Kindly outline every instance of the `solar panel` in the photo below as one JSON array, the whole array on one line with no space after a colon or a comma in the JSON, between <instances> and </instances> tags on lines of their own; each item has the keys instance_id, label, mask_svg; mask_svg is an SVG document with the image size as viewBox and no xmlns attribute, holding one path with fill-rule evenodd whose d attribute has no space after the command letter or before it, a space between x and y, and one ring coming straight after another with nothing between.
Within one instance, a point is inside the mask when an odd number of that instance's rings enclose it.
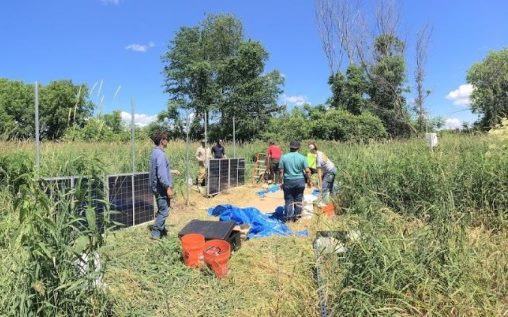
<instances>
[{"instance_id":1,"label":"solar panel","mask_svg":"<svg viewBox=\"0 0 508 317\"><path fill-rule=\"evenodd\" d=\"M134 224L138 224L150 221L154 219L154 213L155 209L154 202L154 197L151 190L149 182L149 173L143 173L141 174L134 174L134 193L135 201L134 206L135 210L134 215L135 215Z\"/></svg>"},{"instance_id":2,"label":"solar panel","mask_svg":"<svg viewBox=\"0 0 508 317\"><path fill-rule=\"evenodd\" d=\"M224 190L234 187L242 185L245 183L245 160L242 158L234 158L232 159L213 159L209 161L207 173L207 191L208 195L214 195Z\"/></svg>"},{"instance_id":3,"label":"solar panel","mask_svg":"<svg viewBox=\"0 0 508 317\"><path fill-rule=\"evenodd\" d=\"M113 175L108 177L108 186L110 209L110 221L129 227L134 225L133 217L132 175Z\"/></svg>"}]
</instances>

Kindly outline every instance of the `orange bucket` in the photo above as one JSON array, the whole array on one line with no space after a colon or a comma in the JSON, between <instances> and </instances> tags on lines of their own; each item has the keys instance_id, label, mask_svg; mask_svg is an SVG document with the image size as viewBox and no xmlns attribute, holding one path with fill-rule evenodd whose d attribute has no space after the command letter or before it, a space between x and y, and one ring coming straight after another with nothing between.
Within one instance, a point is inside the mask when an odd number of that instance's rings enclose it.
<instances>
[{"instance_id":1,"label":"orange bucket","mask_svg":"<svg viewBox=\"0 0 508 317\"><path fill-rule=\"evenodd\" d=\"M182 254L185 265L192 267L198 267L203 261L203 249L205 245L205 237L200 234L187 234L182 236L181 240L182 248Z\"/></svg>"},{"instance_id":2,"label":"orange bucket","mask_svg":"<svg viewBox=\"0 0 508 317\"><path fill-rule=\"evenodd\" d=\"M331 217L335 215L335 208L334 204L330 204L332 203L328 204L321 209L322 213L329 217Z\"/></svg>"},{"instance_id":3,"label":"orange bucket","mask_svg":"<svg viewBox=\"0 0 508 317\"><path fill-rule=\"evenodd\" d=\"M205 243L204 250L204 257L205 263L207 263L214 272L217 278L222 278L228 275L228 267L229 259L231 251L231 247L230 243L224 240L210 240Z\"/></svg>"}]
</instances>

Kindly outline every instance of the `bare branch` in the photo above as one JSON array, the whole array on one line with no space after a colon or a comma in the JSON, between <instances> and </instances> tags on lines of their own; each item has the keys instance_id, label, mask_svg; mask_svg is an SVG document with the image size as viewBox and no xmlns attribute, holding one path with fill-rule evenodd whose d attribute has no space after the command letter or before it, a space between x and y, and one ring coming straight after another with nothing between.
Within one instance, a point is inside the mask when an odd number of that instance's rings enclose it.
<instances>
[{"instance_id":1,"label":"bare branch","mask_svg":"<svg viewBox=\"0 0 508 317\"><path fill-rule=\"evenodd\" d=\"M416 62L415 77L417 96L415 100L415 111L419 118L419 125L420 131L423 131L425 126L425 114L426 114L424 105L426 97L428 96L429 92L424 89L425 68L425 64L427 59L427 52L428 46L432 32L432 28L428 23L417 33L416 50Z\"/></svg>"}]
</instances>

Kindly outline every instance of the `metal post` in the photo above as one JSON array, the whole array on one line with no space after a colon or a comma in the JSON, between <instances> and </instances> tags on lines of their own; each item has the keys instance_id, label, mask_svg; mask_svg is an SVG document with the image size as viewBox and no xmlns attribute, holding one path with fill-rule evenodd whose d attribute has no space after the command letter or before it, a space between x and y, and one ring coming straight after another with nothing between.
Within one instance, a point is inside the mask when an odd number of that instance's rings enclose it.
<instances>
[{"instance_id":1,"label":"metal post","mask_svg":"<svg viewBox=\"0 0 508 317\"><path fill-rule=\"evenodd\" d=\"M135 155L135 120L134 122L135 108L134 100L135 99L131 98L131 141L132 163L132 168L131 185L132 203L132 207L133 225L135 225L135 194L134 173L136 172Z\"/></svg>"},{"instance_id":2,"label":"metal post","mask_svg":"<svg viewBox=\"0 0 508 317\"><path fill-rule=\"evenodd\" d=\"M40 163L40 149L39 120L39 99L38 86L38 82L35 82L35 142L36 154L35 161L36 169L37 173L39 173Z\"/></svg>"},{"instance_id":3,"label":"metal post","mask_svg":"<svg viewBox=\"0 0 508 317\"><path fill-rule=\"evenodd\" d=\"M233 118L233 158L236 158L236 120L234 115Z\"/></svg>"},{"instance_id":4,"label":"metal post","mask_svg":"<svg viewBox=\"0 0 508 317\"><path fill-rule=\"evenodd\" d=\"M206 154L206 149L208 141L207 136L207 114L205 110L204 117L204 127L205 133L204 137L205 141L205 154ZM206 155L205 155L205 159L206 159Z\"/></svg>"},{"instance_id":5,"label":"metal post","mask_svg":"<svg viewBox=\"0 0 508 317\"><path fill-rule=\"evenodd\" d=\"M231 159L228 159L228 190L230 189L231 185L230 179L231 173Z\"/></svg>"},{"instance_id":6,"label":"metal post","mask_svg":"<svg viewBox=\"0 0 508 317\"><path fill-rule=\"evenodd\" d=\"M187 119L186 140L186 156L185 173L186 193L186 206L189 206L189 195L190 197L189 188L190 186L189 181L190 177L189 172L189 160L190 162L189 154L190 150L189 149L189 145L190 121L190 117L189 115Z\"/></svg>"}]
</instances>

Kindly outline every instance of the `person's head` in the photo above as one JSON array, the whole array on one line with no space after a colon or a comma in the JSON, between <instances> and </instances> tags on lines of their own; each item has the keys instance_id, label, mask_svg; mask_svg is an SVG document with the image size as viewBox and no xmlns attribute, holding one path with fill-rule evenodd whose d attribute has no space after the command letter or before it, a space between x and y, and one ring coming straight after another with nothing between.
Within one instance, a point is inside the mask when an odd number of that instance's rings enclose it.
<instances>
[{"instance_id":1,"label":"person's head","mask_svg":"<svg viewBox=\"0 0 508 317\"><path fill-rule=\"evenodd\" d=\"M273 141L269 141L269 145L272 146L270 145L275 145L275 142Z\"/></svg>"},{"instance_id":2,"label":"person's head","mask_svg":"<svg viewBox=\"0 0 508 317\"><path fill-rule=\"evenodd\" d=\"M201 146L204 147L206 146L206 140L204 139L203 138L200 142Z\"/></svg>"},{"instance_id":3,"label":"person's head","mask_svg":"<svg viewBox=\"0 0 508 317\"><path fill-rule=\"evenodd\" d=\"M312 142L310 143L309 143L308 147L311 153L316 153L318 149L316 143Z\"/></svg>"},{"instance_id":4,"label":"person's head","mask_svg":"<svg viewBox=\"0 0 508 317\"><path fill-rule=\"evenodd\" d=\"M168 133L165 131L159 130L152 132L151 138L155 145L158 146L163 146L164 148L167 147L168 139Z\"/></svg>"},{"instance_id":5,"label":"person's head","mask_svg":"<svg viewBox=\"0 0 508 317\"><path fill-rule=\"evenodd\" d=\"M218 139L217 142L218 145L222 145L223 144L223 140L222 139Z\"/></svg>"},{"instance_id":6,"label":"person's head","mask_svg":"<svg viewBox=\"0 0 508 317\"><path fill-rule=\"evenodd\" d=\"M294 140L290 142L290 152L295 152L299 150L300 148L300 142L296 140Z\"/></svg>"}]
</instances>

